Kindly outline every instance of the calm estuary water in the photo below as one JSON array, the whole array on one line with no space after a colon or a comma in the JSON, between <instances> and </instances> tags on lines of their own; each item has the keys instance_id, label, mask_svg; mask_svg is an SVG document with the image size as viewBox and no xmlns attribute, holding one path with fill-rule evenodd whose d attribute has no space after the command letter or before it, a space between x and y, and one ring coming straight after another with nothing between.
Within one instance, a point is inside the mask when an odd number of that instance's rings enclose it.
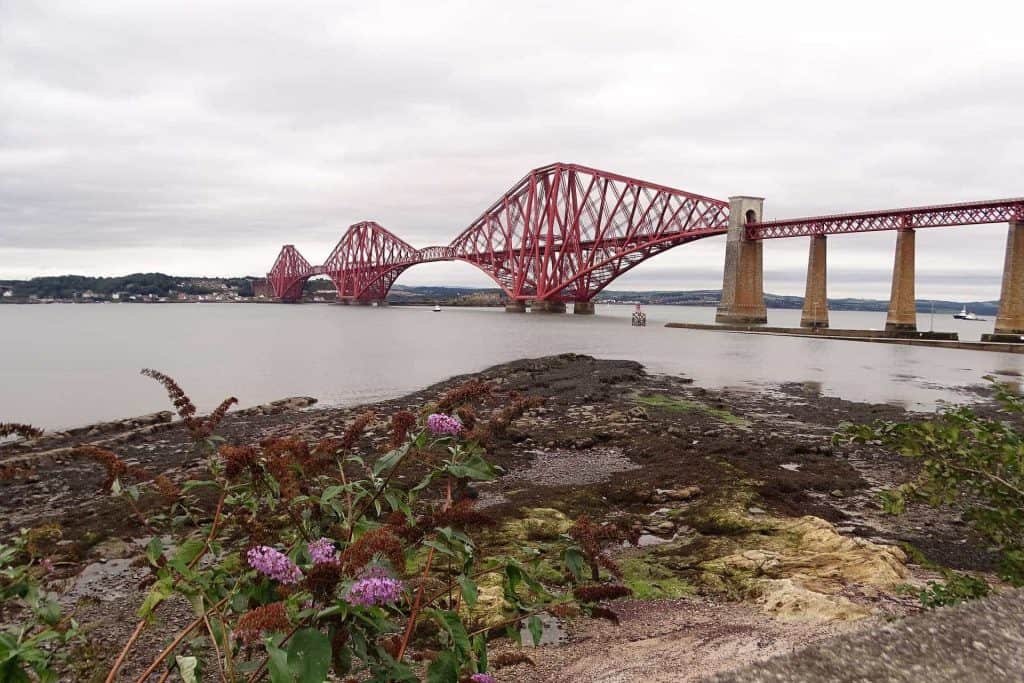
<instances>
[{"instance_id":1,"label":"calm estuary water","mask_svg":"<svg viewBox=\"0 0 1024 683\"><path fill-rule=\"evenodd\" d=\"M27 422L53 429L151 412L168 407L161 386L137 373L144 367L157 368L175 377L203 410L235 394L244 407L291 395L310 395L330 404L351 404L400 395L454 375L521 358L568 352L640 361L652 372L688 375L700 386L759 388L790 381L814 383L822 393L854 400L897 403L916 409L932 409L937 400L971 400L963 388L980 383L983 374L1000 373L1013 378L1024 369L1024 356L804 338L747 335L663 328L667 321L709 322L714 318L714 308L648 306L648 327L630 327L631 306L598 306L596 316L509 314L500 309L448 309L436 314L428 308L378 308L302 305L182 304L150 305L0 305L0 421ZM834 312L832 327L883 328L885 313ZM965 341L991 330L992 323L966 323L936 315L934 330L958 330ZM799 310L770 310L769 325L798 325ZM921 314L918 329L931 329L931 318Z\"/></svg>"}]
</instances>

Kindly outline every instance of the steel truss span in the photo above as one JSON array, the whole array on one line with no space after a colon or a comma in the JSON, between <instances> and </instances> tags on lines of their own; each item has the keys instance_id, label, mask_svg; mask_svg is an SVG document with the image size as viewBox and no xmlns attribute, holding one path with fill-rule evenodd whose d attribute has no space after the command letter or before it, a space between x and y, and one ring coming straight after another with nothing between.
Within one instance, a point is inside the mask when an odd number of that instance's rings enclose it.
<instances>
[{"instance_id":1,"label":"steel truss span","mask_svg":"<svg viewBox=\"0 0 1024 683\"><path fill-rule=\"evenodd\" d=\"M299 299L304 281L317 273L330 276L341 299L364 300L383 299L398 276L410 266L423 262L460 260L474 265L489 275L511 300L587 301L624 272L657 253L700 238L727 232L728 202L573 164L555 164L530 171L448 245L416 249L375 222L351 225L322 266L313 268L291 245L283 249L268 276L276 296L288 302Z\"/></svg>"},{"instance_id":2,"label":"steel truss span","mask_svg":"<svg viewBox=\"0 0 1024 683\"><path fill-rule=\"evenodd\" d=\"M747 224L746 229L747 238L760 240L776 238L831 234L836 234L935 227L948 227L1024 221L1024 198L998 200L931 206L791 219Z\"/></svg>"},{"instance_id":3,"label":"steel truss span","mask_svg":"<svg viewBox=\"0 0 1024 683\"><path fill-rule=\"evenodd\" d=\"M306 279L325 274L334 282L340 300L358 301L383 300L402 271L419 263L457 260L475 265L493 279L510 300L589 301L615 278L656 254L691 241L728 232L729 202L575 164L556 163L532 170L469 225L448 245L417 249L374 221L363 222L350 226L322 266L313 266L291 245L284 246L267 277L276 297L286 302L299 300ZM745 224L746 238L754 240L814 235L1024 221L1024 199L1003 200L823 216Z\"/></svg>"}]
</instances>

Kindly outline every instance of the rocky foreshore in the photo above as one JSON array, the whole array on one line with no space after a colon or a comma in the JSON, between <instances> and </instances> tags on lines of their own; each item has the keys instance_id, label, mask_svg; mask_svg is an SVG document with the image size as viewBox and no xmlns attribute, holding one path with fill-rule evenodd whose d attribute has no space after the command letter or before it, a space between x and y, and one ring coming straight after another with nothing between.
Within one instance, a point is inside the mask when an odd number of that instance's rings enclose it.
<instances>
[{"instance_id":1,"label":"rocky foreshore","mask_svg":"<svg viewBox=\"0 0 1024 683\"><path fill-rule=\"evenodd\" d=\"M491 447L490 458L507 472L495 482L478 487L479 505L500 522L487 543L546 542L581 515L634 528L640 542L614 551L634 597L609 603L619 623L575 617L559 625L559 643L529 651L528 660L498 672L502 680L682 681L699 679L848 632L919 612L919 605L900 588L935 578L938 566L989 573L994 560L957 513L920 508L898 518L882 514L876 494L911 475L900 457L868 446L834 446L830 439L840 422L907 418L898 407L853 403L820 395L804 385L783 385L768 391L708 391L681 377L648 375L638 363L565 355L500 365L475 375L502 389L545 398ZM93 463L71 457L72 447L93 442L115 450L126 462L181 482L202 468L180 423L164 412L46 436L30 443L0 445L0 534L52 522L62 527L58 569L66 579L65 602L79 603L79 617L97 633L97 661L123 641L143 592L138 586L146 571L133 565L148 537L117 501L97 493L105 475ZM231 443L250 443L269 436L294 435L311 441L339 436L358 414L371 407L378 415L365 436L371 446L386 439L388 415L397 410L415 410L468 377L458 377L396 400L352 408L310 407L316 400L302 396L231 413L218 431ZM141 651L161 647L163 634L190 615L187 604L172 608L143 638Z\"/></svg>"}]
</instances>

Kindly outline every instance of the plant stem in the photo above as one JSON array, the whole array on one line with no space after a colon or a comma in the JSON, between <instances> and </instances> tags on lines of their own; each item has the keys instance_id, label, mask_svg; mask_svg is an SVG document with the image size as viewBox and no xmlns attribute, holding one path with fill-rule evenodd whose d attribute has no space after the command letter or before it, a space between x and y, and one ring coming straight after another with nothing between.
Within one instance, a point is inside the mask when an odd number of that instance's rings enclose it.
<instances>
[{"instance_id":1,"label":"plant stem","mask_svg":"<svg viewBox=\"0 0 1024 683\"><path fill-rule=\"evenodd\" d=\"M145 620L140 620L136 627L123 648L119 654L105 680L105 683L113 683L119 670L131 647L140 635L146 623Z\"/></svg>"},{"instance_id":2,"label":"plant stem","mask_svg":"<svg viewBox=\"0 0 1024 683\"><path fill-rule=\"evenodd\" d=\"M418 589L405 631L397 654L394 660L401 662L406 649L417 619L421 604L425 587L422 584ZM428 576L432 563L434 555L434 549L430 548L425 566L422 575L424 577Z\"/></svg>"},{"instance_id":3,"label":"plant stem","mask_svg":"<svg viewBox=\"0 0 1024 683\"><path fill-rule=\"evenodd\" d=\"M988 472L954 464L950 461L948 464L952 469L984 477L1007 488L1019 496L1024 497L1024 491L997 475Z\"/></svg>"},{"instance_id":4,"label":"plant stem","mask_svg":"<svg viewBox=\"0 0 1024 683\"><path fill-rule=\"evenodd\" d=\"M231 650L231 644L230 640L226 635L227 632L223 630L227 627L227 620L220 611L219 607L215 605L210 608L211 610L221 622L222 630L225 633L225 649L224 658L227 677L227 681L235 681L235 676L233 656Z\"/></svg>"},{"instance_id":5,"label":"plant stem","mask_svg":"<svg viewBox=\"0 0 1024 683\"><path fill-rule=\"evenodd\" d=\"M136 679L135 683L145 683L146 680L166 657L179 645L183 639L203 622L204 617L200 616L184 628L172 642L153 660L148 668ZM227 596L216 604L217 609L227 601ZM111 676L108 676L107 683L112 683L115 671L111 671ZM128 645L126 647L122 654L127 654ZM145 624L144 620L139 624Z\"/></svg>"},{"instance_id":6,"label":"plant stem","mask_svg":"<svg viewBox=\"0 0 1024 683\"><path fill-rule=\"evenodd\" d=\"M217 640L206 614L205 612L202 616L203 622L210 637L212 645L214 649L216 657L221 680L225 683L229 683L226 676L221 653Z\"/></svg>"},{"instance_id":7,"label":"plant stem","mask_svg":"<svg viewBox=\"0 0 1024 683\"><path fill-rule=\"evenodd\" d=\"M248 680L248 683L256 683L262 678L269 660L269 654L263 661L260 666L252 675ZM278 645L279 648L284 645L295 633L302 625L301 623L294 626L291 630L282 640Z\"/></svg>"},{"instance_id":8,"label":"plant stem","mask_svg":"<svg viewBox=\"0 0 1024 683\"><path fill-rule=\"evenodd\" d=\"M370 507L388 487L389 484L394 475L408 455L411 449L407 449L406 453L392 466L383 482L377 489L372 497L367 500L359 509L355 515L350 515L348 524L349 530L349 535L348 542L351 543L354 534L355 520L360 518L368 511Z\"/></svg>"}]
</instances>

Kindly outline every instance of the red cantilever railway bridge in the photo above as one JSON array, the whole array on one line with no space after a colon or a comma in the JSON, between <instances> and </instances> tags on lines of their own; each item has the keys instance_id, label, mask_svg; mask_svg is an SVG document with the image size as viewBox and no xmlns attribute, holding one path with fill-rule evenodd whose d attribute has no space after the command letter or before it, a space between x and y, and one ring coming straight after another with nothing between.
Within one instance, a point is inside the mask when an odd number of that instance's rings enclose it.
<instances>
[{"instance_id":1,"label":"red cantilever railway bridge","mask_svg":"<svg viewBox=\"0 0 1024 683\"><path fill-rule=\"evenodd\" d=\"M426 262L460 260L477 266L497 283L512 302L588 302L618 276L658 253L695 240L735 231L737 239L751 243L773 238L1010 222L1024 222L1024 198L770 221L760 221L760 199L743 197L725 201L629 177L572 164L558 163L531 170L447 245L417 249L374 221L351 225L323 264L315 267L291 245L284 246L267 276L276 297L288 302L300 299L305 281L314 275L326 275L335 283L339 300L360 301L383 300L399 275L409 267Z\"/></svg>"}]
</instances>

